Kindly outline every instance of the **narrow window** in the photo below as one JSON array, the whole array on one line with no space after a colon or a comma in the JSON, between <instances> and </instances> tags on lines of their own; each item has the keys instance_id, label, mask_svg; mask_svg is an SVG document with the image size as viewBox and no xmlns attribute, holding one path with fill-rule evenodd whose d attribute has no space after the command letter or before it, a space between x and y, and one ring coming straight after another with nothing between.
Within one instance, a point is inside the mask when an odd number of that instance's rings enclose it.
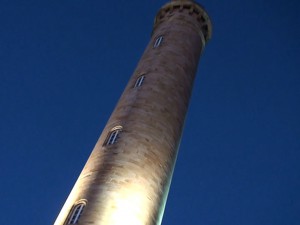
<instances>
[{"instance_id":1,"label":"narrow window","mask_svg":"<svg viewBox=\"0 0 300 225\"><path fill-rule=\"evenodd\" d=\"M163 39L163 36L159 36L155 41L153 48L154 47L155 48L159 47Z\"/></svg>"},{"instance_id":2,"label":"narrow window","mask_svg":"<svg viewBox=\"0 0 300 225\"><path fill-rule=\"evenodd\" d=\"M117 142L118 137L121 131L122 131L122 127L120 126L116 126L118 127L113 128L109 134L107 139L105 145L111 145Z\"/></svg>"},{"instance_id":3,"label":"narrow window","mask_svg":"<svg viewBox=\"0 0 300 225\"><path fill-rule=\"evenodd\" d=\"M145 75L142 75L138 77L135 83L134 88L139 87L142 85L145 78Z\"/></svg>"},{"instance_id":4,"label":"narrow window","mask_svg":"<svg viewBox=\"0 0 300 225\"><path fill-rule=\"evenodd\" d=\"M70 214L71 215L68 220L68 223L66 224L77 224L81 215L86 204L82 202L77 204L73 207L73 208Z\"/></svg>"}]
</instances>

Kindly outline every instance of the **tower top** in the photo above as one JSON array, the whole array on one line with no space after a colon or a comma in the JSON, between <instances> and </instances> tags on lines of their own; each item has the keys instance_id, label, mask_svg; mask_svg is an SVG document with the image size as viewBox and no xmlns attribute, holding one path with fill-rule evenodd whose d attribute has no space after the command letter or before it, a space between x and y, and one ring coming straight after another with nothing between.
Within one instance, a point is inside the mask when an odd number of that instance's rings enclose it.
<instances>
[{"instance_id":1,"label":"tower top","mask_svg":"<svg viewBox=\"0 0 300 225\"><path fill-rule=\"evenodd\" d=\"M209 17L207 13L204 8L204 7L192 0L171 0L171 1L163 6L158 12L155 18L153 30L154 30L162 23L167 20L175 14L175 12L184 12L190 14L190 15L195 17L198 22L197 24L196 24L199 29L199 34L204 37L205 42L206 42L211 38L212 30L212 25Z\"/></svg>"}]
</instances>

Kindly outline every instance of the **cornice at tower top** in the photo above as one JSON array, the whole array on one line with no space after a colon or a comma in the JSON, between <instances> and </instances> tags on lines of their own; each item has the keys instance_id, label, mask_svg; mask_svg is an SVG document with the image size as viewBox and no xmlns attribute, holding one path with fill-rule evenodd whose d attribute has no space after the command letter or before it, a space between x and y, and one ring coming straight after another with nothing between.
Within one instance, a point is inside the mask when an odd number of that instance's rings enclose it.
<instances>
[{"instance_id":1,"label":"cornice at tower top","mask_svg":"<svg viewBox=\"0 0 300 225\"><path fill-rule=\"evenodd\" d=\"M205 36L204 37L206 43L211 37L212 31L212 26L211 21L208 15L203 6L202 6L198 3L192 0L171 0L171 1L163 6L158 12L155 18L153 29L153 31L162 23L175 14L173 13L186 13L194 17L195 17L196 21L197 21L196 25L198 28L201 36Z\"/></svg>"}]
</instances>

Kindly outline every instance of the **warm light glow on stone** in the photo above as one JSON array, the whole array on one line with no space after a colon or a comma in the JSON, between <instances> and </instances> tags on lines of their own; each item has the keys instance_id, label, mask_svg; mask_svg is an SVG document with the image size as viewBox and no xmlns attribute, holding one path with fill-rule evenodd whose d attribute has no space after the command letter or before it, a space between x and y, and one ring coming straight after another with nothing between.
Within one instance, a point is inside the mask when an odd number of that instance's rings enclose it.
<instances>
[{"instance_id":1,"label":"warm light glow on stone","mask_svg":"<svg viewBox=\"0 0 300 225\"><path fill-rule=\"evenodd\" d=\"M144 225L145 221L144 217L148 215L147 210L148 209L147 205L148 205L145 191L144 191L139 188L130 187L125 189L124 191L114 197L108 204L110 206L105 213L106 215L106 223L112 225Z\"/></svg>"}]
</instances>

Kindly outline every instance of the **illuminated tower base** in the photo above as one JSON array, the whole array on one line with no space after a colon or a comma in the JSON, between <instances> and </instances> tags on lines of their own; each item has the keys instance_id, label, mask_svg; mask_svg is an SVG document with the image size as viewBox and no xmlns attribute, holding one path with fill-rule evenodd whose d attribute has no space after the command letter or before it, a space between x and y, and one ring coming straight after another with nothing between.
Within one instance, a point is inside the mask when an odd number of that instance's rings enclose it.
<instances>
[{"instance_id":1,"label":"illuminated tower base","mask_svg":"<svg viewBox=\"0 0 300 225\"><path fill-rule=\"evenodd\" d=\"M175 163L185 118L200 55L211 34L211 26L209 18L203 8L193 1L185 0L176 0L168 3L161 8L156 17L151 39L139 63L103 131L75 185L56 220L55 225L77 224L82 225L160 225Z\"/></svg>"}]
</instances>

